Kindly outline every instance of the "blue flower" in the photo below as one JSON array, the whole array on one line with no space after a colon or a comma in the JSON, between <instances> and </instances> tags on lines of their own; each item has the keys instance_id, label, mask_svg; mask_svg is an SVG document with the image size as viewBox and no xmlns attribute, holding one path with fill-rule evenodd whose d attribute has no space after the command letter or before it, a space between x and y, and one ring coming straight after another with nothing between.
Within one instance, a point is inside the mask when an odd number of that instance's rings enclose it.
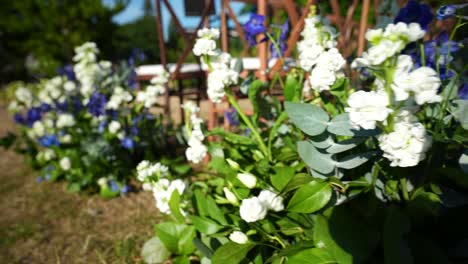
<instances>
[{"instance_id":1,"label":"blue flower","mask_svg":"<svg viewBox=\"0 0 468 264\"><path fill-rule=\"evenodd\" d=\"M124 194L126 194L131 191L131 187L127 185L124 185L121 189L121 193Z\"/></svg>"},{"instance_id":2,"label":"blue flower","mask_svg":"<svg viewBox=\"0 0 468 264\"><path fill-rule=\"evenodd\" d=\"M246 22L243 27L246 34L246 37L248 41L251 46L255 46L257 43L256 39L255 39L258 34L264 33L266 32L266 28L264 25L265 20L265 16L260 15L256 14L251 14L249 21Z\"/></svg>"},{"instance_id":3,"label":"blue flower","mask_svg":"<svg viewBox=\"0 0 468 264\"><path fill-rule=\"evenodd\" d=\"M286 22L281 25L280 28L281 32L280 33L280 37L279 37L281 41L286 41L288 37L289 29L289 24L287 20Z\"/></svg>"},{"instance_id":4,"label":"blue flower","mask_svg":"<svg viewBox=\"0 0 468 264\"><path fill-rule=\"evenodd\" d=\"M55 102L55 106L59 112L66 112L68 111L68 107L69 105L67 101L62 102L56 101Z\"/></svg>"},{"instance_id":5,"label":"blue flower","mask_svg":"<svg viewBox=\"0 0 468 264\"><path fill-rule=\"evenodd\" d=\"M107 125L107 121L106 120L102 120L99 124L98 128L98 132L102 134L106 129Z\"/></svg>"},{"instance_id":6,"label":"blue flower","mask_svg":"<svg viewBox=\"0 0 468 264\"><path fill-rule=\"evenodd\" d=\"M224 111L225 117L228 121L230 125L234 126L238 126L240 124L237 111L232 107L231 106L228 110Z\"/></svg>"},{"instance_id":7,"label":"blue flower","mask_svg":"<svg viewBox=\"0 0 468 264\"><path fill-rule=\"evenodd\" d=\"M128 149L133 149L134 147L134 142L132 138L128 137L124 137L121 141L121 145L125 148Z\"/></svg>"},{"instance_id":8,"label":"blue flower","mask_svg":"<svg viewBox=\"0 0 468 264\"><path fill-rule=\"evenodd\" d=\"M133 90L136 89L138 85L137 74L135 70L132 70L130 73L129 77L128 77L127 82L128 86Z\"/></svg>"},{"instance_id":9,"label":"blue flower","mask_svg":"<svg viewBox=\"0 0 468 264\"><path fill-rule=\"evenodd\" d=\"M41 176L37 177L36 178L36 182L39 183L44 181L44 178Z\"/></svg>"},{"instance_id":10,"label":"blue flower","mask_svg":"<svg viewBox=\"0 0 468 264\"><path fill-rule=\"evenodd\" d=\"M468 83L463 83L460 87L458 91L458 95L460 99L467 100L468 100Z\"/></svg>"},{"instance_id":11,"label":"blue flower","mask_svg":"<svg viewBox=\"0 0 468 264\"><path fill-rule=\"evenodd\" d=\"M270 53L272 58L278 58L282 56L284 56L283 55L287 49L288 46L287 45L285 42L278 42L278 43L280 54L278 54L278 52L276 48L273 44L273 42L270 46Z\"/></svg>"},{"instance_id":12,"label":"blue flower","mask_svg":"<svg viewBox=\"0 0 468 264\"><path fill-rule=\"evenodd\" d=\"M45 103L41 103L40 107L42 112L44 113L50 111L52 108L50 104Z\"/></svg>"},{"instance_id":13,"label":"blue flower","mask_svg":"<svg viewBox=\"0 0 468 264\"><path fill-rule=\"evenodd\" d=\"M130 128L130 131L131 135L136 136L139 134L139 130L137 126L136 125L132 125Z\"/></svg>"},{"instance_id":14,"label":"blue flower","mask_svg":"<svg viewBox=\"0 0 468 264\"><path fill-rule=\"evenodd\" d=\"M111 179L109 182L109 186L111 191L114 192L119 192L120 188L118 184L116 183L117 182Z\"/></svg>"},{"instance_id":15,"label":"blue flower","mask_svg":"<svg viewBox=\"0 0 468 264\"><path fill-rule=\"evenodd\" d=\"M105 95L98 92L94 92L96 93L93 93L87 105L89 111L93 116L98 117L104 114L105 112L105 108L107 101Z\"/></svg>"},{"instance_id":16,"label":"blue flower","mask_svg":"<svg viewBox=\"0 0 468 264\"><path fill-rule=\"evenodd\" d=\"M41 109L40 107L31 107L27 112L26 122L29 127L31 127L34 122L38 121L42 118L42 114Z\"/></svg>"},{"instance_id":17,"label":"blue flower","mask_svg":"<svg viewBox=\"0 0 468 264\"><path fill-rule=\"evenodd\" d=\"M468 6L468 3L464 3L466 4L454 5L449 5L441 6L437 11L437 17L439 20L443 20L448 18L456 16L456 13L457 9L460 9L465 7Z\"/></svg>"},{"instance_id":18,"label":"blue flower","mask_svg":"<svg viewBox=\"0 0 468 264\"><path fill-rule=\"evenodd\" d=\"M43 137L39 138L39 142L41 145L42 146L47 148L53 146L57 146L59 145L59 141L56 135L44 135Z\"/></svg>"},{"instance_id":19,"label":"blue flower","mask_svg":"<svg viewBox=\"0 0 468 264\"><path fill-rule=\"evenodd\" d=\"M414 0L410 0L407 5L401 8L394 20L394 23L403 22L407 24L412 23L418 23L425 31L432 20L434 16L431 11L430 5L424 4L420 4Z\"/></svg>"},{"instance_id":20,"label":"blue flower","mask_svg":"<svg viewBox=\"0 0 468 264\"><path fill-rule=\"evenodd\" d=\"M14 116L14 119L15 123L21 124L24 125L26 124L26 120L20 113L16 113Z\"/></svg>"},{"instance_id":21,"label":"blue flower","mask_svg":"<svg viewBox=\"0 0 468 264\"><path fill-rule=\"evenodd\" d=\"M69 64L63 67L59 67L57 70L57 73L62 76L66 76L68 79L68 80L72 81L76 80L75 74L73 70L73 66Z\"/></svg>"},{"instance_id":22,"label":"blue flower","mask_svg":"<svg viewBox=\"0 0 468 264\"><path fill-rule=\"evenodd\" d=\"M115 110L107 110L106 113L106 115L110 117L110 119L114 120L118 119L119 116L119 112Z\"/></svg>"}]
</instances>

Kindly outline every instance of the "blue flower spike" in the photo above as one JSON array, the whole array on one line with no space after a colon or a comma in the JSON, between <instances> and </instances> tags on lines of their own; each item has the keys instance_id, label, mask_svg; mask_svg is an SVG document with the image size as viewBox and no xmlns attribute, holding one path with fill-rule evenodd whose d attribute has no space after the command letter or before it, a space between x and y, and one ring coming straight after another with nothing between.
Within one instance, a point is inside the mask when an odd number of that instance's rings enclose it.
<instances>
[{"instance_id":1,"label":"blue flower spike","mask_svg":"<svg viewBox=\"0 0 468 264\"><path fill-rule=\"evenodd\" d=\"M267 29L264 25L265 20L265 16L260 15L256 14L251 14L249 21L246 22L243 27L246 34L246 37L248 41L251 46L255 46L257 43L256 39L255 39L258 34L265 33Z\"/></svg>"},{"instance_id":2,"label":"blue flower spike","mask_svg":"<svg viewBox=\"0 0 468 264\"><path fill-rule=\"evenodd\" d=\"M468 3L464 3L466 4L452 5L445 5L440 7L437 11L437 17L439 20L443 20L451 17L455 17L456 15L456 11L465 7L468 6ZM464 19L468 19L468 17L464 16L461 17Z\"/></svg>"}]
</instances>

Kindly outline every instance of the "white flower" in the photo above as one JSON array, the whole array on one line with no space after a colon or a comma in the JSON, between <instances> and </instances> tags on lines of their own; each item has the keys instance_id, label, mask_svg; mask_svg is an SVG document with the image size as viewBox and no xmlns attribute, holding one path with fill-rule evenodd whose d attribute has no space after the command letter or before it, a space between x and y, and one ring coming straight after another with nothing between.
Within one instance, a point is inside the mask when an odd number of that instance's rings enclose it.
<instances>
[{"instance_id":1,"label":"white flower","mask_svg":"<svg viewBox=\"0 0 468 264\"><path fill-rule=\"evenodd\" d=\"M185 153L186 155L187 160L192 162L196 164L200 163L205 157L207 153L207 147L200 142L198 143L200 144L193 144L188 148L187 148Z\"/></svg>"},{"instance_id":2,"label":"white flower","mask_svg":"<svg viewBox=\"0 0 468 264\"><path fill-rule=\"evenodd\" d=\"M223 190L224 193L226 198L231 204L236 205L238 204L238 200L235 194L226 187L224 187Z\"/></svg>"},{"instance_id":3,"label":"white flower","mask_svg":"<svg viewBox=\"0 0 468 264\"><path fill-rule=\"evenodd\" d=\"M107 185L107 179L103 177L99 178L97 182L99 186L103 187Z\"/></svg>"},{"instance_id":4,"label":"white flower","mask_svg":"<svg viewBox=\"0 0 468 264\"><path fill-rule=\"evenodd\" d=\"M442 98L440 95L437 95L441 82L436 72L432 68L426 67L421 67L409 73L399 72L395 74L394 81L392 85L392 89L395 95L395 99L398 101L402 101L408 99L410 93L414 93L414 99L418 105L422 105L428 103L440 102Z\"/></svg>"},{"instance_id":5,"label":"white flower","mask_svg":"<svg viewBox=\"0 0 468 264\"><path fill-rule=\"evenodd\" d=\"M36 159L39 161L49 161L55 158L56 156L55 152L51 149L46 149L40 152L36 155Z\"/></svg>"},{"instance_id":6,"label":"white flower","mask_svg":"<svg viewBox=\"0 0 468 264\"><path fill-rule=\"evenodd\" d=\"M137 172L137 179L142 182L146 181L146 180L149 176L156 175L160 178L164 177L168 174L169 168L166 166L158 162L154 164L152 164L148 161L147 160L143 160L138 164L136 168Z\"/></svg>"},{"instance_id":7,"label":"white flower","mask_svg":"<svg viewBox=\"0 0 468 264\"><path fill-rule=\"evenodd\" d=\"M318 66L313 69L311 74L309 78L310 83L313 89L319 91L319 92L327 90L330 90L330 86L332 86L336 80L336 76L335 72L332 71L326 67Z\"/></svg>"},{"instance_id":8,"label":"white flower","mask_svg":"<svg viewBox=\"0 0 468 264\"><path fill-rule=\"evenodd\" d=\"M76 84L74 82L70 81L66 81L64 85L64 90L68 92L73 92L76 88Z\"/></svg>"},{"instance_id":9,"label":"white flower","mask_svg":"<svg viewBox=\"0 0 468 264\"><path fill-rule=\"evenodd\" d=\"M234 231L229 235L229 239L234 242L238 244L244 244L248 242L248 238L243 232L239 231Z\"/></svg>"},{"instance_id":10,"label":"white flower","mask_svg":"<svg viewBox=\"0 0 468 264\"><path fill-rule=\"evenodd\" d=\"M267 213L267 209L264 205L260 200L260 199L256 197L251 197L253 198L243 199L240 208L240 215L243 220L247 222L255 222L259 220L261 220L265 218Z\"/></svg>"},{"instance_id":11,"label":"white flower","mask_svg":"<svg viewBox=\"0 0 468 264\"><path fill-rule=\"evenodd\" d=\"M40 121L36 121L35 123L34 121L32 128L34 132L35 136L40 137L44 136L45 134L45 128L42 122Z\"/></svg>"},{"instance_id":12,"label":"white flower","mask_svg":"<svg viewBox=\"0 0 468 264\"><path fill-rule=\"evenodd\" d=\"M281 211L284 209L283 198L277 194L271 191L267 190L262 190L264 191L261 191L258 197L259 199L269 211L270 210L277 212Z\"/></svg>"},{"instance_id":13,"label":"white flower","mask_svg":"<svg viewBox=\"0 0 468 264\"><path fill-rule=\"evenodd\" d=\"M321 46L317 44L308 42L309 41L302 41L298 43L299 57L299 63L302 68L307 71L311 70L313 66L315 66L320 55L324 52L324 48Z\"/></svg>"},{"instance_id":14,"label":"white flower","mask_svg":"<svg viewBox=\"0 0 468 264\"><path fill-rule=\"evenodd\" d=\"M107 103L106 106L107 109L112 109L117 110L122 103L125 102L130 102L133 98L133 97L129 92L124 90L122 87L119 86L114 89L114 92Z\"/></svg>"},{"instance_id":15,"label":"white flower","mask_svg":"<svg viewBox=\"0 0 468 264\"><path fill-rule=\"evenodd\" d=\"M209 73L207 80L207 93L210 100L216 103L220 103L225 94L224 88L237 83L238 76L237 72L231 69L227 69L220 67L216 69Z\"/></svg>"},{"instance_id":16,"label":"white flower","mask_svg":"<svg viewBox=\"0 0 468 264\"><path fill-rule=\"evenodd\" d=\"M375 45L376 44L380 41L383 36L383 29L371 29L366 32L365 37L367 40Z\"/></svg>"},{"instance_id":17,"label":"white flower","mask_svg":"<svg viewBox=\"0 0 468 264\"><path fill-rule=\"evenodd\" d=\"M19 87L15 92L16 99L20 102L29 107L31 106L33 98L33 96L30 90L26 88L22 87Z\"/></svg>"},{"instance_id":18,"label":"white flower","mask_svg":"<svg viewBox=\"0 0 468 264\"><path fill-rule=\"evenodd\" d=\"M180 107L188 111L193 114L196 113L197 113L201 110L200 109L195 103L191 101L188 101L186 102Z\"/></svg>"},{"instance_id":19,"label":"white flower","mask_svg":"<svg viewBox=\"0 0 468 264\"><path fill-rule=\"evenodd\" d=\"M198 38L199 38L218 39L220 35L220 31L218 29L214 28L204 28L199 30L198 29L197 34Z\"/></svg>"},{"instance_id":20,"label":"white flower","mask_svg":"<svg viewBox=\"0 0 468 264\"><path fill-rule=\"evenodd\" d=\"M165 84L169 81L170 74L165 70L163 69L162 71L150 80L150 83L154 85L158 85L161 86Z\"/></svg>"},{"instance_id":21,"label":"white flower","mask_svg":"<svg viewBox=\"0 0 468 264\"><path fill-rule=\"evenodd\" d=\"M237 177L242 183L244 185L248 188L251 189L255 187L257 182L257 178L253 175L249 173L239 173L238 172Z\"/></svg>"},{"instance_id":22,"label":"white flower","mask_svg":"<svg viewBox=\"0 0 468 264\"><path fill-rule=\"evenodd\" d=\"M153 184L153 195L155 199L156 203L156 207L161 211L159 212L166 214L170 214L171 212L169 204L170 199L174 191L177 191L181 195L182 195L186 187L184 182L182 180L178 179L171 182L167 179L162 179L157 182ZM182 215L185 213L181 211Z\"/></svg>"},{"instance_id":23,"label":"white flower","mask_svg":"<svg viewBox=\"0 0 468 264\"><path fill-rule=\"evenodd\" d=\"M420 25L417 23L410 23L408 27L408 37L411 42L412 42L416 41L424 37L425 33L425 31L421 29Z\"/></svg>"},{"instance_id":24,"label":"white flower","mask_svg":"<svg viewBox=\"0 0 468 264\"><path fill-rule=\"evenodd\" d=\"M372 92L359 91L350 95L348 99L348 103L349 107L345 108L345 111L349 113L351 123L355 126L359 126L365 129L375 129L377 121L382 122L386 120L388 116L393 110L387 107L389 104L389 100L387 94L371 91Z\"/></svg>"},{"instance_id":25,"label":"white flower","mask_svg":"<svg viewBox=\"0 0 468 264\"><path fill-rule=\"evenodd\" d=\"M113 120L109 123L108 127L109 131L111 134L115 134L121 129L121 125L118 121L114 120Z\"/></svg>"},{"instance_id":26,"label":"white flower","mask_svg":"<svg viewBox=\"0 0 468 264\"><path fill-rule=\"evenodd\" d=\"M63 157L65 158L62 158L59 162L60 167L65 171L68 171L71 167L71 160L67 157Z\"/></svg>"},{"instance_id":27,"label":"white flower","mask_svg":"<svg viewBox=\"0 0 468 264\"><path fill-rule=\"evenodd\" d=\"M62 136L59 139L60 142L63 143L71 143L72 141L72 136L70 134L66 134Z\"/></svg>"},{"instance_id":28,"label":"white flower","mask_svg":"<svg viewBox=\"0 0 468 264\"><path fill-rule=\"evenodd\" d=\"M423 124L416 122L409 122L408 120L395 123L393 132L379 136L379 145L384 153L383 156L392 162L389 166L408 167L416 166L420 161L424 160L426 151L429 149L432 143L432 138L427 134Z\"/></svg>"},{"instance_id":29,"label":"white flower","mask_svg":"<svg viewBox=\"0 0 468 264\"><path fill-rule=\"evenodd\" d=\"M195 56L197 56L208 55L213 56L217 54L216 45L216 41L212 39L202 38L198 38L193 48L193 52Z\"/></svg>"},{"instance_id":30,"label":"white flower","mask_svg":"<svg viewBox=\"0 0 468 264\"><path fill-rule=\"evenodd\" d=\"M75 120L73 116L74 115L68 114L59 114L57 118L56 124L57 128L61 128L70 127L75 125Z\"/></svg>"},{"instance_id":31,"label":"white flower","mask_svg":"<svg viewBox=\"0 0 468 264\"><path fill-rule=\"evenodd\" d=\"M325 67L332 71L337 72L341 70L342 70L346 63L346 62L342 56L336 48L332 48L327 51L322 53L319 57L316 63L322 67Z\"/></svg>"}]
</instances>

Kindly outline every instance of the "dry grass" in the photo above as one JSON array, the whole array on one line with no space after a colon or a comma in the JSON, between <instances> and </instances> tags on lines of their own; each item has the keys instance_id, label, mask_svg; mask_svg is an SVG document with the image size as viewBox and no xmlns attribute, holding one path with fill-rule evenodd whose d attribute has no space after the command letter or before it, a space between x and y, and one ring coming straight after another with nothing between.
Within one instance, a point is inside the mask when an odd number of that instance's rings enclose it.
<instances>
[{"instance_id":1,"label":"dry grass","mask_svg":"<svg viewBox=\"0 0 468 264\"><path fill-rule=\"evenodd\" d=\"M0 263L141 263L139 256L141 245L153 234L152 225L158 221L158 214L156 210L150 193L132 193L125 197L108 200L104 200L98 196L67 193L63 183L37 183L35 180L37 173L31 170L25 165L21 156L10 151L0 150ZM5 135L6 131L14 129L4 107L0 105L0 137Z\"/></svg>"}]
</instances>

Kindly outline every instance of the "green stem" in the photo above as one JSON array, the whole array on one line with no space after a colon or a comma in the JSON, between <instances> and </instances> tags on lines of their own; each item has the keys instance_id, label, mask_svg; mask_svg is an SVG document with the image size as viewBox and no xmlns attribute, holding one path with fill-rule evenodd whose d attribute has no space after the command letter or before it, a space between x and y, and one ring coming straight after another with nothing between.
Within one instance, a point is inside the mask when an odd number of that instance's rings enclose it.
<instances>
[{"instance_id":1,"label":"green stem","mask_svg":"<svg viewBox=\"0 0 468 264\"><path fill-rule=\"evenodd\" d=\"M387 69L385 71L385 91L387 92L389 99L390 105L393 106L394 102L394 98L393 91L391 87L393 80L395 70L394 67ZM394 121L394 113L391 113L388 118L387 120L389 125L385 128L388 130L387 132L393 131Z\"/></svg>"},{"instance_id":2,"label":"green stem","mask_svg":"<svg viewBox=\"0 0 468 264\"><path fill-rule=\"evenodd\" d=\"M426 66L425 57L424 45L422 42L420 45L421 60L421 64L422 66Z\"/></svg>"},{"instance_id":3,"label":"green stem","mask_svg":"<svg viewBox=\"0 0 468 264\"><path fill-rule=\"evenodd\" d=\"M271 35L270 33L266 32L266 36L269 38L273 45L276 51L277 52L282 65L283 67L285 64L284 59L279 46L277 42L275 40Z\"/></svg>"},{"instance_id":4,"label":"green stem","mask_svg":"<svg viewBox=\"0 0 468 264\"><path fill-rule=\"evenodd\" d=\"M407 189L407 182L406 178L401 178L400 181L401 188L404 200L407 201L409 201L409 195Z\"/></svg>"},{"instance_id":5,"label":"green stem","mask_svg":"<svg viewBox=\"0 0 468 264\"><path fill-rule=\"evenodd\" d=\"M272 146L272 142L279 127L282 123L287 117L287 116L286 112L282 112L271 129L270 132L268 140L268 152L269 156L268 157L271 162L272 160L272 149L271 151Z\"/></svg>"},{"instance_id":6,"label":"green stem","mask_svg":"<svg viewBox=\"0 0 468 264\"><path fill-rule=\"evenodd\" d=\"M450 35L448 46L447 61L448 59L447 63L446 72L448 72L450 68L450 60L449 60L451 53L451 47L452 41L456 32L458 28L461 24L461 20L463 20L459 17L458 17L456 25L452 31Z\"/></svg>"},{"instance_id":7,"label":"green stem","mask_svg":"<svg viewBox=\"0 0 468 264\"><path fill-rule=\"evenodd\" d=\"M226 93L229 103L234 107L238 114L247 126L251 131L258 143L261 150L265 156L269 157L268 149L259 133L257 129L252 123L250 120L243 112L235 99L230 90L226 89Z\"/></svg>"}]
</instances>

